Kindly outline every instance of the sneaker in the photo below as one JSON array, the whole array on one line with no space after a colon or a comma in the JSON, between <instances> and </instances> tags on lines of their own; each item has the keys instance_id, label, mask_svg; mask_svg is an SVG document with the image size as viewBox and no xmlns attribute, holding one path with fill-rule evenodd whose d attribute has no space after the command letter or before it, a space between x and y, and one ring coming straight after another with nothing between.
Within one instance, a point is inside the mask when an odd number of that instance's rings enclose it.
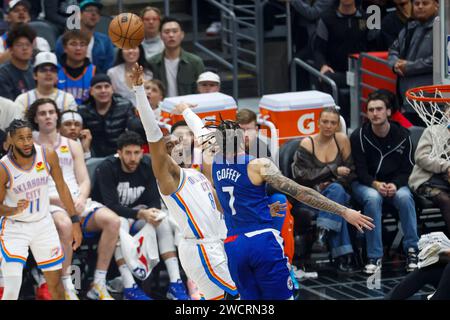
<instances>
[{"instance_id":1,"label":"sneaker","mask_svg":"<svg viewBox=\"0 0 450 320\"><path fill-rule=\"evenodd\" d=\"M126 300L153 300L145 294L143 290L139 288L139 286L135 283L132 288L124 288L123 293L123 299Z\"/></svg>"},{"instance_id":2,"label":"sneaker","mask_svg":"<svg viewBox=\"0 0 450 320\"><path fill-rule=\"evenodd\" d=\"M38 300L52 300L50 292L49 292L47 283L45 283L40 286L36 288L35 295L35 299Z\"/></svg>"},{"instance_id":3,"label":"sneaker","mask_svg":"<svg viewBox=\"0 0 450 320\"><path fill-rule=\"evenodd\" d=\"M189 294L191 298L191 300L199 300L201 299L201 295L199 291L197 286L193 280L189 279L187 281L187 286Z\"/></svg>"},{"instance_id":4,"label":"sneaker","mask_svg":"<svg viewBox=\"0 0 450 320\"><path fill-rule=\"evenodd\" d=\"M75 289L71 289L69 290L65 290L65 300L79 300L77 291Z\"/></svg>"},{"instance_id":5,"label":"sneaker","mask_svg":"<svg viewBox=\"0 0 450 320\"><path fill-rule=\"evenodd\" d=\"M91 287L87 294L87 298L91 299L92 300L114 300L114 299L109 293L106 287L106 284L101 284L93 283Z\"/></svg>"},{"instance_id":6,"label":"sneaker","mask_svg":"<svg viewBox=\"0 0 450 320\"><path fill-rule=\"evenodd\" d=\"M106 284L108 291L112 293L123 293L124 289L122 278L123 277L119 276L111 280L108 280Z\"/></svg>"},{"instance_id":7,"label":"sneaker","mask_svg":"<svg viewBox=\"0 0 450 320\"><path fill-rule=\"evenodd\" d=\"M406 264L406 270L407 272L411 272L418 268L418 260L417 251L413 248L409 248L408 250Z\"/></svg>"},{"instance_id":8,"label":"sneaker","mask_svg":"<svg viewBox=\"0 0 450 320\"><path fill-rule=\"evenodd\" d=\"M319 227L317 231L317 235L316 239L313 244L311 250L312 253L324 253L329 251L327 245L327 240L328 230Z\"/></svg>"},{"instance_id":9,"label":"sneaker","mask_svg":"<svg viewBox=\"0 0 450 320\"><path fill-rule=\"evenodd\" d=\"M0 287L0 300L1 300L3 295L4 289L4 287Z\"/></svg>"},{"instance_id":10,"label":"sneaker","mask_svg":"<svg viewBox=\"0 0 450 320\"><path fill-rule=\"evenodd\" d=\"M373 258L369 258L367 264L365 265L364 272L367 274L373 274L381 270L382 264L382 259L380 258L377 259Z\"/></svg>"},{"instance_id":11,"label":"sneaker","mask_svg":"<svg viewBox=\"0 0 450 320\"><path fill-rule=\"evenodd\" d=\"M166 295L168 299L173 300L190 300L190 298L186 291L186 289L181 279L180 279L176 282L172 282L170 283L168 291Z\"/></svg>"},{"instance_id":12,"label":"sneaker","mask_svg":"<svg viewBox=\"0 0 450 320\"><path fill-rule=\"evenodd\" d=\"M211 36L215 36L219 34L222 28L221 22L212 22L210 26L206 29L206 35Z\"/></svg>"},{"instance_id":13,"label":"sneaker","mask_svg":"<svg viewBox=\"0 0 450 320\"><path fill-rule=\"evenodd\" d=\"M318 273L316 272L306 272L306 271L302 269L298 269L296 266L292 266L292 270L291 271L294 275L297 280L300 281L306 280L309 279L317 279L318 277Z\"/></svg>"}]
</instances>

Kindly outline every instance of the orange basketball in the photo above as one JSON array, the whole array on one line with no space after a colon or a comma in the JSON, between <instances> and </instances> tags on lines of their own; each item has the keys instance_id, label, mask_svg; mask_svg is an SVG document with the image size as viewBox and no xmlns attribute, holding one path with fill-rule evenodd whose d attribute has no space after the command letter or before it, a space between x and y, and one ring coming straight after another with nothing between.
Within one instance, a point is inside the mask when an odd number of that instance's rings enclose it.
<instances>
[{"instance_id":1,"label":"orange basketball","mask_svg":"<svg viewBox=\"0 0 450 320\"><path fill-rule=\"evenodd\" d=\"M135 48L140 45L144 38L144 26L142 21L140 17L132 13L122 13L114 18L111 22L109 26L108 34L113 44L119 48L126 49Z\"/></svg>"}]
</instances>

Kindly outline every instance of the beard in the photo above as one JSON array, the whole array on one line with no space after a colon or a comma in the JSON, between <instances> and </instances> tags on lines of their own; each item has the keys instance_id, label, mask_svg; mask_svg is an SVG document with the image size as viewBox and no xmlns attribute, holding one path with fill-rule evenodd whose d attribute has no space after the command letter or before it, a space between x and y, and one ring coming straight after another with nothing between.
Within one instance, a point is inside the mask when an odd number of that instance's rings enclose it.
<instances>
[{"instance_id":1,"label":"beard","mask_svg":"<svg viewBox=\"0 0 450 320\"><path fill-rule=\"evenodd\" d=\"M16 147L14 147L14 151L16 151L21 157L25 158L29 158L33 157L36 153L36 150L34 144L32 147L32 152L31 150L30 154L26 154L20 149Z\"/></svg>"}]
</instances>

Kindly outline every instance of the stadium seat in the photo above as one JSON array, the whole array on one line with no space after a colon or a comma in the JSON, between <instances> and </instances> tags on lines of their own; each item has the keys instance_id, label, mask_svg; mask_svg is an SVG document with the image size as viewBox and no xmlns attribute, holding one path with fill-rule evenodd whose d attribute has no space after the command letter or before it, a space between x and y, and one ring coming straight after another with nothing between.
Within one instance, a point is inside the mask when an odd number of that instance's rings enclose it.
<instances>
[{"instance_id":1,"label":"stadium seat","mask_svg":"<svg viewBox=\"0 0 450 320\"><path fill-rule=\"evenodd\" d=\"M95 170L99 164L105 160L105 157L100 157L102 158L91 158L86 161L86 163L90 180L91 182L91 187L92 189L95 183Z\"/></svg>"},{"instance_id":2,"label":"stadium seat","mask_svg":"<svg viewBox=\"0 0 450 320\"><path fill-rule=\"evenodd\" d=\"M47 40L49 44L52 51L54 51L58 32L55 28L55 27L48 23L44 21L38 20L33 21L29 22L29 26L36 31L37 35L38 36L43 38Z\"/></svg>"},{"instance_id":3,"label":"stadium seat","mask_svg":"<svg viewBox=\"0 0 450 320\"><path fill-rule=\"evenodd\" d=\"M295 151L296 151L299 145L301 138L298 138L288 141L282 145L279 152L280 156L279 161L279 165L280 169L284 176L285 176L291 179L293 178L292 175L291 165L292 165L294 158Z\"/></svg>"}]
</instances>

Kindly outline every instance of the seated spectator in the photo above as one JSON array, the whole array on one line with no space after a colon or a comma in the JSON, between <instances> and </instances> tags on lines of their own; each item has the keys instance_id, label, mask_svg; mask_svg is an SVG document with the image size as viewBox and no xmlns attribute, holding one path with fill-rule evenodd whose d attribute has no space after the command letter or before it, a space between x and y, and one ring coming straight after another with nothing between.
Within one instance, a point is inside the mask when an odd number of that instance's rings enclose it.
<instances>
[{"instance_id":1,"label":"seated spectator","mask_svg":"<svg viewBox=\"0 0 450 320\"><path fill-rule=\"evenodd\" d=\"M35 88L35 82L32 69L31 62L33 51L32 46L36 35L35 31L26 25L18 25L8 33L7 44L11 54L11 60L0 67L0 96L7 98L14 101L20 94Z\"/></svg>"},{"instance_id":2,"label":"seated spectator","mask_svg":"<svg viewBox=\"0 0 450 320\"><path fill-rule=\"evenodd\" d=\"M80 3L81 16L80 20L81 32L87 39L87 56L92 63L97 67L99 73L106 73L109 68L111 68L114 61L114 47L109 37L102 33L94 31L96 26L100 20L100 12L103 6L100 1L90 0L85 0ZM61 61L63 53L65 53L64 43L61 37L57 41L55 51L59 61Z\"/></svg>"},{"instance_id":3,"label":"seated spectator","mask_svg":"<svg viewBox=\"0 0 450 320\"><path fill-rule=\"evenodd\" d=\"M81 146L79 142L60 136L58 129L60 122L60 112L53 100L46 98L36 100L27 111L26 118L33 125L35 132L33 139L36 144L41 145L54 149L58 157L63 177L74 201L74 205L78 215L76 221L71 220L58 194L56 186L53 180L49 179L50 212L55 223L63 247L65 259L62 264L62 282L64 287L66 300L79 300L71 278L72 250L72 223L80 221L85 238L92 237L92 233L99 233L100 237L97 249L97 258L93 281L87 295L90 300L113 300L106 287L106 275L118 240L120 224L119 216L100 203L90 199L91 185Z\"/></svg>"},{"instance_id":4,"label":"seated spectator","mask_svg":"<svg viewBox=\"0 0 450 320\"><path fill-rule=\"evenodd\" d=\"M175 300L190 300L180 276L179 264L175 246L174 232L167 216L161 220L157 219L161 209L161 202L155 177L152 170L150 158L143 155L141 146L144 142L137 133L130 131L120 135L117 142L117 150L119 157L110 156L96 168L96 182L93 192L93 197L104 203L112 210L118 213L125 222L123 226L132 226L126 232L136 233L147 223L155 229L157 237L157 245L168 272L170 280L170 284L167 293L167 298ZM137 287L130 270L123 259L122 253L117 250L115 256L124 286L124 298L127 299L131 296L142 296L147 298L143 292Z\"/></svg>"},{"instance_id":5,"label":"seated spectator","mask_svg":"<svg viewBox=\"0 0 450 320\"><path fill-rule=\"evenodd\" d=\"M401 30L407 25L408 21L411 17L412 13L412 4L410 0L393 0L396 6L396 10L387 14L382 20L381 25L381 29L379 33L378 44L378 49L383 51L387 51L398 37Z\"/></svg>"},{"instance_id":6,"label":"seated spectator","mask_svg":"<svg viewBox=\"0 0 450 320\"><path fill-rule=\"evenodd\" d=\"M159 9L155 7L148 6L144 8L141 12L141 17L143 21L144 25L145 38L141 44L144 49L145 53L145 58L148 62L151 57L157 54L162 52L164 49L164 44L160 37L160 33L161 13Z\"/></svg>"},{"instance_id":7,"label":"seated spectator","mask_svg":"<svg viewBox=\"0 0 450 320\"><path fill-rule=\"evenodd\" d=\"M20 119L23 118L23 110L20 105L6 98L0 96L0 130L1 130L5 131L7 127L8 127L12 120L16 119Z\"/></svg>"},{"instance_id":8,"label":"seated spectator","mask_svg":"<svg viewBox=\"0 0 450 320\"><path fill-rule=\"evenodd\" d=\"M338 111L334 108L326 108L321 111L318 124L319 128L319 133L301 140L292 165L293 178L298 183L315 189L326 197L344 206L349 206L350 196L347 192L351 182L355 177L353 162L351 156L351 150L350 141L346 135L339 131L340 116ZM353 254L353 250L349 234L347 222L340 216L334 215L324 211L319 211L317 218L318 238L313 247L313 251L317 250L319 245L321 251L327 251L327 241L331 251L331 255L338 272L353 272L357 269Z\"/></svg>"},{"instance_id":9,"label":"seated spectator","mask_svg":"<svg viewBox=\"0 0 450 320\"><path fill-rule=\"evenodd\" d=\"M91 147L92 137L91 133L89 129L83 129L83 121L81 115L77 112L73 110L67 110L61 114L61 121L60 134L65 137L80 142L83 149L84 159L87 160L91 158L91 153L90 151Z\"/></svg>"},{"instance_id":10,"label":"seated spectator","mask_svg":"<svg viewBox=\"0 0 450 320\"><path fill-rule=\"evenodd\" d=\"M263 139L263 136L259 135L259 129L257 123L257 117L256 113L248 109L240 109L236 115L236 120L240 127L240 128L244 130L245 144L246 153L251 155L257 158L264 158L262 157L270 158L271 156L270 150L267 144Z\"/></svg>"},{"instance_id":11,"label":"seated spectator","mask_svg":"<svg viewBox=\"0 0 450 320\"><path fill-rule=\"evenodd\" d=\"M430 159L429 155L433 146L433 135L448 135L448 129L440 125L434 125L425 129L418 143L415 155L415 164L412 172L409 178L409 185L412 190L418 194L431 199L435 205L439 207L447 228L446 233L450 237L450 161L440 158L436 158Z\"/></svg>"},{"instance_id":12,"label":"seated spectator","mask_svg":"<svg viewBox=\"0 0 450 320\"><path fill-rule=\"evenodd\" d=\"M167 96L169 97L193 94L196 92L196 81L198 77L204 70L204 64L200 57L182 49L181 44L184 38L184 32L180 22L174 18L166 17L161 23L160 29L161 33L161 39L163 40L165 48L163 52L155 55L149 60L153 73L153 77L162 81L167 90Z\"/></svg>"},{"instance_id":13,"label":"seated spectator","mask_svg":"<svg viewBox=\"0 0 450 320\"><path fill-rule=\"evenodd\" d=\"M408 128L414 125L400 112L400 110L399 103L396 95L392 92L388 90L384 89L379 89L375 91L385 96L392 108L391 109L391 115L390 119L391 121L395 121L405 128Z\"/></svg>"},{"instance_id":14,"label":"seated spectator","mask_svg":"<svg viewBox=\"0 0 450 320\"><path fill-rule=\"evenodd\" d=\"M209 71L201 74L199 76L197 80L197 89L198 93L205 93L220 92L220 85L221 83L220 78L216 73L210 72Z\"/></svg>"},{"instance_id":15,"label":"seated spectator","mask_svg":"<svg viewBox=\"0 0 450 320\"><path fill-rule=\"evenodd\" d=\"M55 87L58 81L58 76L57 59L54 53L48 52L41 52L36 55L35 61L33 67L34 78L36 81L36 88L26 92L18 96L15 101L22 106L23 110L27 110L36 99L43 98L51 98L57 105L58 109L62 112L69 109L76 110L77 106L73 95L67 92L60 90Z\"/></svg>"},{"instance_id":16,"label":"seated spectator","mask_svg":"<svg viewBox=\"0 0 450 320\"><path fill-rule=\"evenodd\" d=\"M127 100L118 95L113 93L111 81L107 75L103 74L97 74L92 79L90 83L90 95L88 100L83 104L79 106L78 111L82 117L85 128L90 130L93 138L91 148L92 156L97 157L104 157L114 154L117 150L117 139L128 127L130 123L136 119L136 112L134 106Z\"/></svg>"},{"instance_id":17,"label":"seated spectator","mask_svg":"<svg viewBox=\"0 0 450 320\"><path fill-rule=\"evenodd\" d=\"M139 45L139 47L127 49L119 49L117 53L115 62L113 67L108 70L107 74L111 79L114 92L129 100L135 105L136 101L130 76L131 74L131 70L137 61L137 63L144 68L144 80L152 80L153 74L148 64L145 59L143 46Z\"/></svg>"},{"instance_id":18,"label":"seated spectator","mask_svg":"<svg viewBox=\"0 0 450 320\"><path fill-rule=\"evenodd\" d=\"M404 109L405 115L414 125L424 125L418 116L405 100L405 93L408 89L421 86L433 84L433 22L438 12L439 4L438 0L413 0L413 14L414 20L407 25L401 32L390 48L389 53L388 62L392 69L398 76L398 93L401 98L401 102Z\"/></svg>"},{"instance_id":19,"label":"seated spectator","mask_svg":"<svg viewBox=\"0 0 450 320\"><path fill-rule=\"evenodd\" d=\"M416 214L414 200L408 185L408 179L414 165L412 157L412 145L408 130L395 123L388 120L391 114L391 106L385 95L375 92L368 95L367 116L369 121L353 131L350 139L353 159L356 169L357 179L352 184L353 197L362 206L364 214L372 218L375 226L373 230L365 232L368 259L364 272L370 274L378 272L382 266L383 249L382 238L382 206L384 202L392 204L398 211L401 224L404 235L403 244L403 250L407 255L406 268L408 272L417 268L417 261L418 240Z\"/></svg>"},{"instance_id":20,"label":"seated spectator","mask_svg":"<svg viewBox=\"0 0 450 320\"><path fill-rule=\"evenodd\" d=\"M19 24L26 24L31 21L30 14L30 2L23 0L11 0L8 5L8 13L5 20L8 22L10 30L14 27ZM11 57L10 52L8 50L9 46L6 41L8 36L8 30L1 36L2 40L0 43L0 64L9 61ZM47 40L37 35L33 44L33 48L37 51L50 51L50 46Z\"/></svg>"},{"instance_id":21,"label":"seated spectator","mask_svg":"<svg viewBox=\"0 0 450 320\"><path fill-rule=\"evenodd\" d=\"M346 74L348 67L348 56L353 53L358 53L367 49L367 34L366 19L362 12L358 10L354 0L340 0L339 5L337 9L330 10L322 16L318 23L314 45L315 60L320 72L335 81L338 88L348 88L346 80ZM350 123L350 97L346 93L345 95L339 94L339 104L341 108L341 113L347 123ZM325 90L329 91L328 86Z\"/></svg>"},{"instance_id":22,"label":"seated spectator","mask_svg":"<svg viewBox=\"0 0 450 320\"><path fill-rule=\"evenodd\" d=\"M59 60L58 73L58 83L57 88L73 95L77 104L80 105L89 97L90 82L96 72L96 66L93 65L87 57L87 48L89 40L85 34L79 30L70 30L65 32L62 37L62 41L64 48L64 53Z\"/></svg>"}]
</instances>

